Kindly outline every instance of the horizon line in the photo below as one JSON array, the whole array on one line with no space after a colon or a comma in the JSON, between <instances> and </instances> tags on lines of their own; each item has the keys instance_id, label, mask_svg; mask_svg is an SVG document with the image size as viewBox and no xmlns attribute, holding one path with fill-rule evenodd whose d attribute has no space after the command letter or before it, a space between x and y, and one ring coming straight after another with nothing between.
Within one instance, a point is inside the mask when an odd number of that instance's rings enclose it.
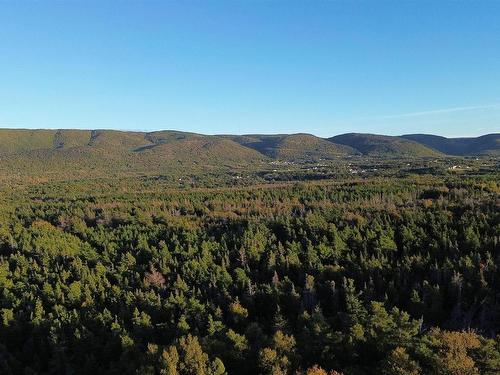
<instances>
[{"instance_id":1,"label":"horizon line","mask_svg":"<svg viewBox=\"0 0 500 375\"><path fill-rule=\"evenodd\" d=\"M500 134L496 132L484 133L473 136L469 135L461 136L446 136L434 133L416 133L394 134L390 134L367 132L352 132L352 131L334 134L334 135L323 136L317 135L313 133L301 132L283 133L279 132L275 133L210 133L203 133L192 131L172 129L144 130L107 127L88 128L84 127L71 127L65 128L52 126L42 127L16 126L0 124L0 130L31 130L35 131L40 130L66 130L89 131L110 131L127 132L150 133L166 131L188 133L209 136L238 136L261 135L294 135L305 134L314 136L320 138L325 139L348 134L356 134L373 135L386 136L401 137L409 135L425 135L438 136L450 139L457 138L475 138L488 135ZM426 112L416 112L412 114L434 112L436 111L428 111ZM474 107L456 107L457 111L461 108L472 108ZM474 108L483 107L485 106L475 106ZM405 114L405 116L410 116L410 114ZM500 106L500 104L498 104L494 106ZM435 110L441 112L442 110Z\"/></svg>"}]
</instances>

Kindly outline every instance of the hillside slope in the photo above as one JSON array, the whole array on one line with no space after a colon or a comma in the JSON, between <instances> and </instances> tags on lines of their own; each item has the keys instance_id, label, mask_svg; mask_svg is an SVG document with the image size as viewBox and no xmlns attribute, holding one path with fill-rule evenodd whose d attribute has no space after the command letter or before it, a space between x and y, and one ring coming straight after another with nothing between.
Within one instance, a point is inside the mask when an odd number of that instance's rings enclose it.
<instances>
[{"instance_id":1,"label":"hillside slope","mask_svg":"<svg viewBox=\"0 0 500 375\"><path fill-rule=\"evenodd\" d=\"M448 138L440 136L424 134L417 134L403 135L402 137L419 143L449 155L487 155L485 154L494 155L500 155L500 133L496 134L489 134L478 137L462 138Z\"/></svg>"},{"instance_id":2,"label":"hillside slope","mask_svg":"<svg viewBox=\"0 0 500 375\"><path fill-rule=\"evenodd\" d=\"M442 155L441 153L414 141L394 136L389 136L369 134L353 133L346 134L335 136L328 139L332 142L349 146L357 150L365 155L389 156L394 157L402 156L415 157L434 157Z\"/></svg>"},{"instance_id":3,"label":"hillside slope","mask_svg":"<svg viewBox=\"0 0 500 375\"><path fill-rule=\"evenodd\" d=\"M219 137L172 131L165 131L148 133L105 130L20 130L0 129L0 169L6 173L39 174L50 175L86 176L89 172L96 175L105 175L124 173L164 173L176 170L186 172L191 170L243 166L260 163L268 158L254 150L243 146L229 139Z\"/></svg>"},{"instance_id":4,"label":"hillside slope","mask_svg":"<svg viewBox=\"0 0 500 375\"><path fill-rule=\"evenodd\" d=\"M334 159L343 156L357 154L357 151L348 146L333 143L321 138L308 134L293 134L289 135L254 135L232 136L226 136L240 144L253 149L271 158L279 160L294 161L329 159Z\"/></svg>"}]
</instances>

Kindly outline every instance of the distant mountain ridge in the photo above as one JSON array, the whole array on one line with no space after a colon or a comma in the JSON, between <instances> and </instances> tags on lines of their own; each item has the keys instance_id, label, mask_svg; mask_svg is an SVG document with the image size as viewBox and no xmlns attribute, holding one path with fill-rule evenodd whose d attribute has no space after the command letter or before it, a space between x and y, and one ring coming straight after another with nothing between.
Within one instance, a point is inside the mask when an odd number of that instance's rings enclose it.
<instances>
[{"instance_id":1,"label":"distant mountain ridge","mask_svg":"<svg viewBox=\"0 0 500 375\"><path fill-rule=\"evenodd\" d=\"M500 134L491 134L475 138L462 138L452 139L429 135L388 136L356 133L343 134L326 139L309 134L243 135L206 135L177 131L138 132L109 130L46 130L0 129L0 171L35 171L39 174L58 173L85 174L89 172L106 176L113 173L162 173L168 171L207 170L225 168L252 167L275 160L293 162L332 160L360 155L392 158L407 157L433 158L448 155L500 155Z\"/></svg>"},{"instance_id":2,"label":"distant mountain ridge","mask_svg":"<svg viewBox=\"0 0 500 375\"><path fill-rule=\"evenodd\" d=\"M449 138L434 135L422 134L417 134L403 135L402 138L414 141L427 146L445 154L461 156L468 155L498 154L500 147L500 133L495 134L489 134L477 137Z\"/></svg>"},{"instance_id":3,"label":"distant mountain ridge","mask_svg":"<svg viewBox=\"0 0 500 375\"><path fill-rule=\"evenodd\" d=\"M432 157L443 156L440 152L431 149L426 146L414 141L405 139L397 136L390 136L370 134L354 133L349 133L328 138L330 141L349 146L365 155L374 156L388 156L397 157L401 156L414 157Z\"/></svg>"},{"instance_id":4,"label":"distant mountain ridge","mask_svg":"<svg viewBox=\"0 0 500 375\"><path fill-rule=\"evenodd\" d=\"M141 174L193 171L228 168L258 164L268 159L259 152L222 137L210 136L191 133L171 131L161 131L148 133L107 130L24 130L0 129L0 171L4 170L7 175L12 171L32 175L70 175L74 177L87 177L89 173L97 177L103 177L113 175L123 175L128 173Z\"/></svg>"},{"instance_id":5,"label":"distant mountain ridge","mask_svg":"<svg viewBox=\"0 0 500 375\"><path fill-rule=\"evenodd\" d=\"M265 135L225 136L242 145L253 149L271 158L276 159L292 161L325 159L334 159L342 156L358 154L360 153L351 147L344 145L334 143L322 138L310 134L300 133L299 134Z\"/></svg>"},{"instance_id":6,"label":"distant mountain ridge","mask_svg":"<svg viewBox=\"0 0 500 375\"><path fill-rule=\"evenodd\" d=\"M253 150L264 156L271 158L297 159L321 157L334 157L359 154L370 155L386 155L435 156L440 153L450 155L474 155L499 153L500 147L500 133L489 134L477 137L463 138L448 138L436 135L414 134L395 136L361 133L348 133L326 138L321 138L307 133L285 134L210 135L206 135L172 130L146 132L107 130L80 130L62 129L58 130L0 129L0 154L13 154L38 150L63 150L73 148L107 148L112 147L124 151L141 152L157 148L161 149L163 145L177 145L183 143L191 146L198 144L206 149L221 144L226 146Z\"/></svg>"}]
</instances>

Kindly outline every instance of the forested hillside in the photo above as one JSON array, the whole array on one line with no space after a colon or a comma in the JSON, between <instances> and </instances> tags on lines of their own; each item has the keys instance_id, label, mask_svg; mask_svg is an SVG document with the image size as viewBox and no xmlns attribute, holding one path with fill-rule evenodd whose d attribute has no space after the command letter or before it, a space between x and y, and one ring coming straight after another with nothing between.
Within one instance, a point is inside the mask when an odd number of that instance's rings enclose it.
<instances>
[{"instance_id":1,"label":"forested hillside","mask_svg":"<svg viewBox=\"0 0 500 375\"><path fill-rule=\"evenodd\" d=\"M52 180L148 174L175 174L186 170L195 173L213 170L224 170L243 166L258 165L267 158L258 152L225 138L181 132L169 131L146 133L103 130L88 131L58 130L0 130L0 172L10 177L15 176L46 177Z\"/></svg>"},{"instance_id":2,"label":"forested hillside","mask_svg":"<svg viewBox=\"0 0 500 375\"><path fill-rule=\"evenodd\" d=\"M403 135L404 138L418 142L446 154L453 155L463 155L500 154L500 134L490 134L478 137L464 138L447 138L433 135L419 134L413 134L411 135Z\"/></svg>"},{"instance_id":3,"label":"forested hillside","mask_svg":"<svg viewBox=\"0 0 500 375\"><path fill-rule=\"evenodd\" d=\"M330 138L331 141L351 147L358 150L365 155L371 155L395 157L405 156L418 157L436 157L441 156L439 152L412 140L393 136L386 136L370 134L351 133L337 136Z\"/></svg>"},{"instance_id":4,"label":"forested hillside","mask_svg":"<svg viewBox=\"0 0 500 375\"><path fill-rule=\"evenodd\" d=\"M326 374L491 374L500 373L500 223L498 172L479 175L410 175L404 178L357 178L273 184L233 188L179 190L148 182L129 184L118 181L31 184L11 188L2 184L0 196L0 374ZM163 147L160 133L155 147Z\"/></svg>"},{"instance_id":5,"label":"forested hillside","mask_svg":"<svg viewBox=\"0 0 500 375\"><path fill-rule=\"evenodd\" d=\"M333 143L321 138L308 134L296 134L292 135L257 135L227 136L237 142L247 147L254 149L271 158L281 160L296 161L326 159L335 159L341 156L356 155L360 152L348 146Z\"/></svg>"}]
</instances>

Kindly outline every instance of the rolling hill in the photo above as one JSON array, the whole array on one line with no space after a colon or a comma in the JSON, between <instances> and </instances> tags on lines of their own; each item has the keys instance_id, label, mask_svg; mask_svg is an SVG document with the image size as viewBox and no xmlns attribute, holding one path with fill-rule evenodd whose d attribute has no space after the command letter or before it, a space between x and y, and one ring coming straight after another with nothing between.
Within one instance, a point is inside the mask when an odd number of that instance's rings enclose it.
<instances>
[{"instance_id":1,"label":"rolling hill","mask_svg":"<svg viewBox=\"0 0 500 375\"><path fill-rule=\"evenodd\" d=\"M448 138L440 136L423 134L419 134L403 135L402 137L419 143L449 155L457 155L461 156L466 155L485 155L490 154L500 155L500 133L495 134L489 134L478 137L462 138Z\"/></svg>"},{"instance_id":2,"label":"rolling hill","mask_svg":"<svg viewBox=\"0 0 500 375\"><path fill-rule=\"evenodd\" d=\"M289 135L257 135L227 136L227 137L242 145L253 149L271 158L280 160L293 161L309 160L332 159L348 155L359 154L359 152L348 146L333 143L321 138L308 134L293 134Z\"/></svg>"},{"instance_id":3,"label":"rolling hill","mask_svg":"<svg viewBox=\"0 0 500 375\"><path fill-rule=\"evenodd\" d=\"M403 156L410 157L436 157L442 155L439 151L434 150L417 142L396 136L388 136L371 134L351 133L335 136L328 139L331 141L338 144L342 144L353 148L365 155L376 156L380 156L399 157Z\"/></svg>"},{"instance_id":4,"label":"rolling hill","mask_svg":"<svg viewBox=\"0 0 500 375\"><path fill-rule=\"evenodd\" d=\"M0 171L7 173L14 171L24 174L67 175L72 177L85 176L90 172L97 176L104 176L127 173L163 173L175 171L208 170L257 164L268 159L263 155L250 148L245 147L229 139L221 137L171 131L153 132L149 133L102 130L85 131L81 130L10 130L0 129Z\"/></svg>"}]
</instances>

